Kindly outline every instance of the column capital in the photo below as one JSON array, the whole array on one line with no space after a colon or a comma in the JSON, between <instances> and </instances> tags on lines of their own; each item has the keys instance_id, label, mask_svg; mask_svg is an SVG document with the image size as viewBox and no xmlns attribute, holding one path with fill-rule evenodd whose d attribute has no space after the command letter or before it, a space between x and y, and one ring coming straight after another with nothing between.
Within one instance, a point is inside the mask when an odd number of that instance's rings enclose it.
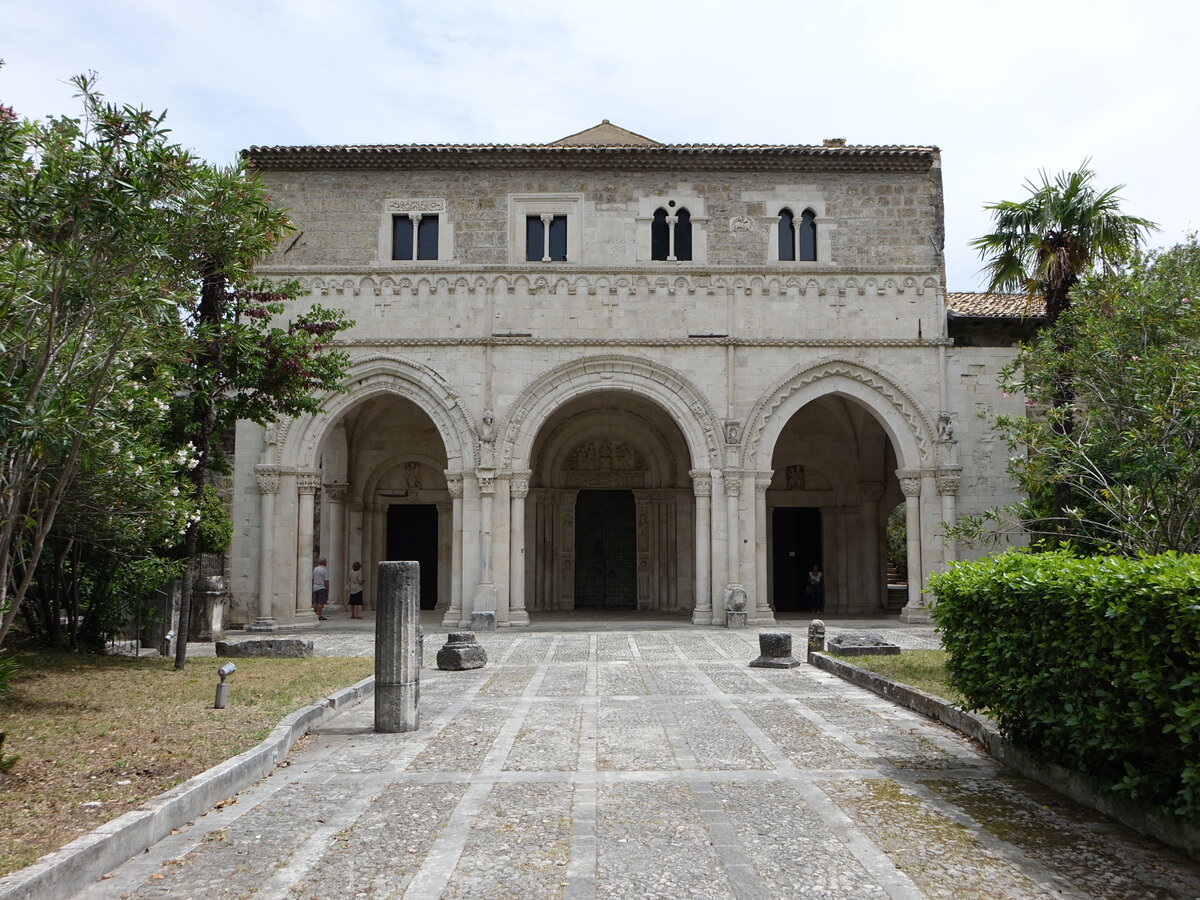
<instances>
[{"instance_id":1,"label":"column capital","mask_svg":"<svg viewBox=\"0 0 1200 900\"><path fill-rule=\"evenodd\" d=\"M309 470L301 469L296 472L298 492L303 495L314 495L321 485L320 474L319 470Z\"/></svg>"},{"instance_id":2,"label":"column capital","mask_svg":"<svg viewBox=\"0 0 1200 900\"><path fill-rule=\"evenodd\" d=\"M280 467L273 465L255 465L254 471L257 487L261 494L273 494L278 491L280 479Z\"/></svg>"},{"instance_id":3,"label":"column capital","mask_svg":"<svg viewBox=\"0 0 1200 900\"><path fill-rule=\"evenodd\" d=\"M462 473L457 472L445 471L448 492L453 499L461 499L463 495L463 477Z\"/></svg>"},{"instance_id":4,"label":"column capital","mask_svg":"<svg viewBox=\"0 0 1200 900\"><path fill-rule=\"evenodd\" d=\"M520 472L513 472L511 476L510 489L510 496L515 499L524 499L528 496L532 472L526 471Z\"/></svg>"},{"instance_id":5,"label":"column capital","mask_svg":"<svg viewBox=\"0 0 1200 900\"><path fill-rule=\"evenodd\" d=\"M331 483L323 485L323 492L331 502L343 502L346 497L349 485L343 482Z\"/></svg>"},{"instance_id":6,"label":"column capital","mask_svg":"<svg viewBox=\"0 0 1200 900\"><path fill-rule=\"evenodd\" d=\"M739 497L741 493L743 472L739 469L728 469L723 472L725 490L726 496Z\"/></svg>"},{"instance_id":7,"label":"column capital","mask_svg":"<svg viewBox=\"0 0 1200 900\"><path fill-rule=\"evenodd\" d=\"M915 498L920 496L922 479L920 470L910 469L897 469L895 473L899 481L902 492L906 498Z\"/></svg>"},{"instance_id":8,"label":"column capital","mask_svg":"<svg viewBox=\"0 0 1200 900\"><path fill-rule=\"evenodd\" d=\"M481 496L490 496L495 494L495 470L489 469L481 469L476 471L476 476L478 483Z\"/></svg>"},{"instance_id":9,"label":"column capital","mask_svg":"<svg viewBox=\"0 0 1200 900\"><path fill-rule=\"evenodd\" d=\"M962 466L945 466L937 469L935 474L939 494L944 495L956 495L958 491L961 478L962 470Z\"/></svg>"},{"instance_id":10,"label":"column capital","mask_svg":"<svg viewBox=\"0 0 1200 900\"><path fill-rule=\"evenodd\" d=\"M712 477L710 470L690 470L689 475L693 481L693 486L695 497L711 497Z\"/></svg>"}]
</instances>

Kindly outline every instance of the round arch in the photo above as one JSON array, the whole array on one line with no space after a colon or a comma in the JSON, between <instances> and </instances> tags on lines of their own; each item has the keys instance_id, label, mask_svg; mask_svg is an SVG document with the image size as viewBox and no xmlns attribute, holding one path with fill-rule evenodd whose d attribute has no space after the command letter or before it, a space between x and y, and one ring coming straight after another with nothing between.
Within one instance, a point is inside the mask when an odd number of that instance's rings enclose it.
<instances>
[{"instance_id":1,"label":"round arch","mask_svg":"<svg viewBox=\"0 0 1200 900\"><path fill-rule=\"evenodd\" d=\"M889 437L896 454L898 467L904 469L918 469L932 464L931 426L920 408L901 388L881 373L856 363L843 360L826 360L800 369L778 382L759 399L748 419L742 455L742 467L749 470L766 471L771 468L771 455L781 433L793 415L810 402L824 396L838 395L850 398L862 404L879 422Z\"/></svg>"},{"instance_id":2,"label":"round arch","mask_svg":"<svg viewBox=\"0 0 1200 900\"><path fill-rule=\"evenodd\" d=\"M598 355L572 361L544 373L524 389L514 402L503 425L499 428L501 456L500 463L504 468L529 469L534 440L553 412L571 399L593 392L627 391L653 402L668 414L683 434L694 467L721 466L721 457L715 415L707 399L691 381L673 369L640 357L620 355Z\"/></svg>"},{"instance_id":3,"label":"round arch","mask_svg":"<svg viewBox=\"0 0 1200 900\"><path fill-rule=\"evenodd\" d=\"M328 429L351 408L367 399L384 393L410 400L428 416L438 430L445 448L448 469L474 468L477 464L477 438L459 394L438 374L424 365L389 354L374 354L352 360L343 379L344 393L331 392L321 397L321 412L281 421L276 427L277 464L285 467L314 468L317 463L320 444Z\"/></svg>"}]
</instances>

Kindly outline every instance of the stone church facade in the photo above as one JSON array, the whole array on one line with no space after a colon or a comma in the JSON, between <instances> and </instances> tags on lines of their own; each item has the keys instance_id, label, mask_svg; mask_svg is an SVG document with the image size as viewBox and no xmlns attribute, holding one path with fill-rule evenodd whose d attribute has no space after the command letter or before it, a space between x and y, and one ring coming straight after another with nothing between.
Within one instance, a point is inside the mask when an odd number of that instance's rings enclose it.
<instances>
[{"instance_id":1,"label":"stone church facade","mask_svg":"<svg viewBox=\"0 0 1200 900\"><path fill-rule=\"evenodd\" d=\"M939 150L923 147L666 145L606 123L551 144L255 147L245 153L298 229L260 269L263 276L301 281L300 308L315 303L343 308L356 323L342 341L351 359L342 391L324 398L320 414L237 430L233 498L235 540L228 563L234 618L261 629L311 622L309 577L316 556L330 559L333 603L344 602L349 563L362 561L370 607L377 561L416 558L422 563L422 603L450 627L468 623L472 610L495 611L498 626L523 626L544 612L681 615L698 625L724 625L729 597L744 589L752 624L813 606L804 586L814 563L824 572L826 614L882 614L889 608L884 531L889 512L902 504L907 522L908 587L900 617L927 620L924 578L957 556L941 524L1011 499L1003 446L987 433L980 410L1020 406L995 392L995 375L1012 350L986 327L995 312L967 313L972 338L955 341L942 264L943 222Z\"/></svg>"}]
</instances>

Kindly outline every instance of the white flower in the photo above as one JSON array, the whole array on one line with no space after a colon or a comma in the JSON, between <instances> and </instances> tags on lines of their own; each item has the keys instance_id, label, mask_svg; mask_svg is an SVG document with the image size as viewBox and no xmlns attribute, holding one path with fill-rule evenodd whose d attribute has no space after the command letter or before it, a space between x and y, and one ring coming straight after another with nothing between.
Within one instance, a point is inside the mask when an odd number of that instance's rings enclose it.
<instances>
[{"instance_id":1,"label":"white flower","mask_svg":"<svg viewBox=\"0 0 1200 900\"><path fill-rule=\"evenodd\" d=\"M170 492L170 497L178 497L180 493L178 487L173 487Z\"/></svg>"},{"instance_id":2,"label":"white flower","mask_svg":"<svg viewBox=\"0 0 1200 900\"><path fill-rule=\"evenodd\" d=\"M111 451L114 456L120 452L121 446L119 441L113 440L111 446Z\"/></svg>"}]
</instances>

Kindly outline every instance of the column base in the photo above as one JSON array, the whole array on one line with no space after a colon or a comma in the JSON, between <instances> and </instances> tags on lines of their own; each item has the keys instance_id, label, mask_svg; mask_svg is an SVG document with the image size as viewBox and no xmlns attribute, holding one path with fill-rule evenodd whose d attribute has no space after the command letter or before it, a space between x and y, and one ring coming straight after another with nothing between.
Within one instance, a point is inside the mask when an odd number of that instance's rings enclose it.
<instances>
[{"instance_id":1,"label":"column base","mask_svg":"<svg viewBox=\"0 0 1200 900\"><path fill-rule=\"evenodd\" d=\"M753 620L753 624L760 626L773 626L777 624L776 620L771 610L759 610L757 618Z\"/></svg>"},{"instance_id":2,"label":"column base","mask_svg":"<svg viewBox=\"0 0 1200 900\"><path fill-rule=\"evenodd\" d=\"M269 632L276 631L278 627L275 619L271 616L263 617L260 616L246 626L245 630L251 632Z\"/></svg>"},{"instance_id":3,"label":"column base","mask_svg":"<svg viewBox=\"0 0 1200 900\"><path fill-rule=\"evenodd\" d=\"M899 615L899 621L908 624L935 624L931 612L928 607L913 607L905 606L901 611Z\"/></svg>"},{"instance_id":4,"label":"column base","mask_svg":"<svg viewBox=\"0 0 1200 900\"><path fill-rule=\"evenodd\" d=\"M708 625L713 624L713 614L711 606L696 608L693 613L692 622L696 625Z\"/></svg>"},{"instance_id":5,"label":"column base","mask_svg":"<svg viewBox=\"0 0 1200 900\"><path fill-rule=\"evenodd\" d=\"M527 610L523 608L515 609L510 608L507 624L514 627L524 627L530 624L529 616Z\"/></svg>"},{"instance_id":6,"label":"column base","mask_svg":"<svg viewBox=\"0 0 1200 900\"><path fill-rule=\"evenodd\" d=\"M451 628L459 627L461 623L461 609L452 607L446 611L441 623L442 627Z\"/></svg>"},{"instance_id":7,"label":"column base","mask_svg":"<svg viewBox=\"0 0 1200 900\"><path fill-rule=\"evenodd\" d=\"M297 609L293 623L295 625L315 625L318 621L316 614L311 609L302 611Z\"/></svg>"}]
</instances>

